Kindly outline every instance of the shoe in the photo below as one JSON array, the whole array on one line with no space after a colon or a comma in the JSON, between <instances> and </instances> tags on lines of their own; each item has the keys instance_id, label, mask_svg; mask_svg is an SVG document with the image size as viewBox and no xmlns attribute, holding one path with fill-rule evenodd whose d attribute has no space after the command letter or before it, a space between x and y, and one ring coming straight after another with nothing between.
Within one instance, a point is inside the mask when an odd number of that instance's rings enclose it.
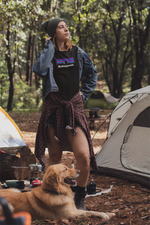
<instances>
[{"instance_id":1,"label":"shoe","mask_svg":"<svg viewBox=\"0 0 150 225\"><path fill-rule=\"evenodd\" d=\"M75 204L77 209L80 210L85 210L86 209L85 204L85 196L83 197L78 194L77 193L76 191L74 198Z\"/></svg>"}]
</instances>

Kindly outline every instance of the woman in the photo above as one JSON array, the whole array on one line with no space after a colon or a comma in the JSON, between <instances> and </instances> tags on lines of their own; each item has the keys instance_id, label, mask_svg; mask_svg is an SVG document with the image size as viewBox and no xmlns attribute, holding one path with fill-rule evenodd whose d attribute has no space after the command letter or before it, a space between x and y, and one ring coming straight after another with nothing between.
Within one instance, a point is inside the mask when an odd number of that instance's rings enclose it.
<instances>
[{"instance_id":1,"label":"woman","mask_svg":"<svg viewBox=\"0 0 150 225\"><path fill-rule=\"evenodd\" d=\"M73 150L77 163L77 167L80 171L80 175L77 179L77 186L74 200L77 208L81 210L85 208L84 202L86 193L85 188L88 180L90 168L90 163L94 170L97 170L97 167L91 141L89 130L84 112L83 101L87 100L95 88L97 80L97 73L89 57L81 48L72 45L69 36L69 30L64 20L60 18L56 18L51 20L43 22L42 25L49 36L47 39L44 49L40 54L32 69L35 73L44 78L44 98L41 117L36 138L35 153L41 164L45 167L45 147L48 147L49 155L49 165L60 163L63 150ZM79 92L79 82L82 82L81 88Z\"/></svg>"}]
</instances>

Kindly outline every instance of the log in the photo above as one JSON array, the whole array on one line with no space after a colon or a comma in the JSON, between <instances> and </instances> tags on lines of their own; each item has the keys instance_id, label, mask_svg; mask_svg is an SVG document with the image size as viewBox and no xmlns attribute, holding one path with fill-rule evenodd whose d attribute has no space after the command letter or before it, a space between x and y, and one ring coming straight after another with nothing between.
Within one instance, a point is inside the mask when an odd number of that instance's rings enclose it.
<instances>
[{"instance_id":1,"label":"log","mask_svg":"<svg viewBox=\"0 0 150 225\"><path fill-rule=\"evenodd\" d=\"M6 180L11 179L23 180L28 179L31 177L31 174L28 167L30 163L31 164L35 164L36 162L36 158L35 156L27 146L24 146L16 152L16 148L13 152L13 149L11 149L11 154L7 153L9 152L3 153L4 149L3 151L0 151L0 181L3 182ZM15 154L12 153L14 152ZM17 168L18 167L20 168ZM22 167L24 168L21 168Z\"/></svg>"}]
</instances>

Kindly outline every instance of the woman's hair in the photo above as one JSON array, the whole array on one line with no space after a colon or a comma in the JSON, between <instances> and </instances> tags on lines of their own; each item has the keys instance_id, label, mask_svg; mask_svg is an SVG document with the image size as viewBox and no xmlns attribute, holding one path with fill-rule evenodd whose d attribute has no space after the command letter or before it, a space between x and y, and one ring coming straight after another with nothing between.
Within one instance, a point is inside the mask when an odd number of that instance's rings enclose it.
<instances>
[{"instance_id":1,"label":"woman's hair","mask_svg":"<svg viewBox=\"0 0 150 225\"><path fill-rule=\"evenodd\" d=\"M68 39L65 43L65 47L67 51L71 49L72 48L72 44L70 39ZM56 40L56 36L54 34L54 38L53 36L52 42L57 50L59 50L57 44Z\"/></svg>"}]
</instances>

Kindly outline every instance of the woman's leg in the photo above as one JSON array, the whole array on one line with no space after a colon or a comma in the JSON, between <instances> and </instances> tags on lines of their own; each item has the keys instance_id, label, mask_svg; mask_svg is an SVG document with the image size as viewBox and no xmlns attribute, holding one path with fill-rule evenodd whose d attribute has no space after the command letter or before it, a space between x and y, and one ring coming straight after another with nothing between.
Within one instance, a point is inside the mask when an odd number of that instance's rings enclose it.
<instances>
[{"instance_id":1,"label":"woman's leg","mask_svg":"<svg viewBox=\"0 0 150 225\"><path fill-rule=\"evenodd\" d=\"M62 153L62 149L60 145L58 144L54 138L55 134L54 128L51 126L50 125L47 129L47 145L49 153L49 165L58 164L61 162Z\"/></svg>"},{"instance_id":2,"label":"woman's leg","mask_svg":"<svg viewBox=\"0 0 150 225\"><path fill-rule=\"evenodd\" d=\"M81 170L80 171L80 174L78 178L77 179L77 187L74 200L75 200L75 204L78 209L85 209L85 204L84 204L86 192L85 191L85 187L86 187L89 176L90 166L90 159L89 146L87 138L85 134L81 128L80 127L76 127L77 133L74 137L69 131L67 131L67 135L73 151L76 159L77 161L77 169Z\"/></svg>"},{"instance_id":3,"label":"woman's leg","mask_svg":"<svg viewBox=\"0 0 150 225\"><path fill-rule=\"evenodd\" d=\"M73 135L67 130L67 136L70 143L76 159L77 161L77 169L81 170L80 171L80 174L78 178L77 177L77 182L79 186L84 187L86 186L88 180L90 168L90 159L89 146L87 138L85 134L81 128L80 127L76 127L77 133L75 136Z\"/></svg>"}]
</instances>

